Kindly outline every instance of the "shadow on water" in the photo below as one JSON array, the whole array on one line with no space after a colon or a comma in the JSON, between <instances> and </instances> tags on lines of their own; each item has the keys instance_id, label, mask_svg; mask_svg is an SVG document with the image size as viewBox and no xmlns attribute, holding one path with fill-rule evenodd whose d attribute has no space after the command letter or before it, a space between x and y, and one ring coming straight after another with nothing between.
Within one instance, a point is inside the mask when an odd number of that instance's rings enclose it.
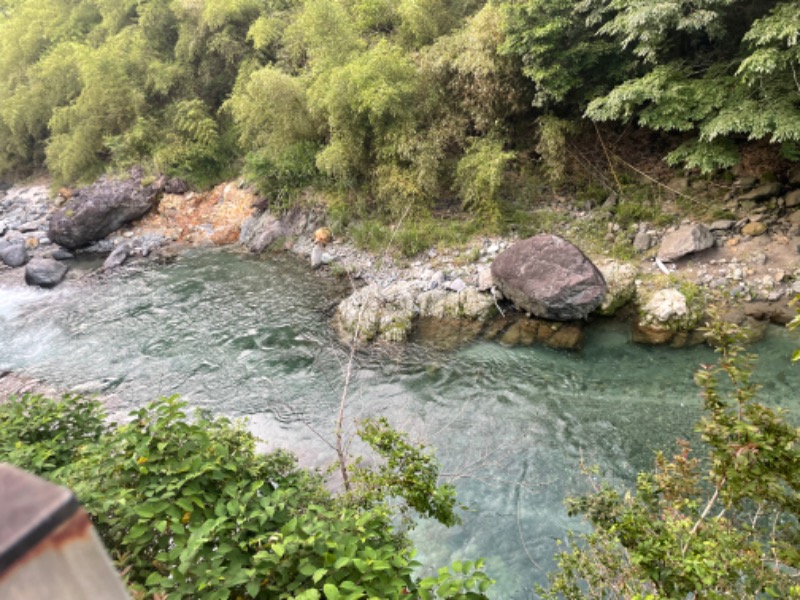
<instances>
[{"instance_id":1,"label":"shadow on water","mask_svg":"<svg viewBox=\"0 0 800 600\"><path fill-rule=\"evenodd\" d=\"M611 321L590 327L582 353L567 353L540 347L508 347L484 341L446 350L415 344L400 348L376 347L357 353L347 427L365 415L379 414L436 449L447 477L458 485L459 499L469 506L463 526L448 530L426 521L414 532L424 564L440 566L458 558L486 557L491 576L497 578L496 598L526 598L551 566L556 540L577 523L569 521L562 506L564 496L586 490L579 462L599 465L604 476L617 483L630 483L638 470L649 468L654 450L669 450L677 437L690 436L701 402L691 377L698 364L713 361L713 352L705 347L683 350L632 346L625 328ZM307 466L325 466L333 458L329 449L311 430L332 432L342 387L343 370L348 354L329 329L329 308L343 291L329 279L308 271L306 265L283 255L260 257L208 250L187 255L172 264L131 271L89 289L64 286L50 292L20 288L3 289L0 298L0 370L13 370L87 392L115 393L123 412L159 395L182 394L192 405L247 419L267 448L290 447ZM796 389L800 378L788 359L798 339L775 327L755 350L761 355L759 375L767 400L797 411Z\"/></svg>"}]
</instances>

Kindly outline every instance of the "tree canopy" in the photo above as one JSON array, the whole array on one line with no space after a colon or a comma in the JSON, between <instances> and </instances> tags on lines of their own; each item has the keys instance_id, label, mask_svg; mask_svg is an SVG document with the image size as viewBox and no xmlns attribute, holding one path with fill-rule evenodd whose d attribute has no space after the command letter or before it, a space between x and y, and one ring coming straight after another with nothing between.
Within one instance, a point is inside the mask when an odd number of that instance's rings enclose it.
<instances>
[{"instance_id":1,"label":"tree canopy","mask_svg":"<svg viewBox=\"0 0 800 600\"><path fill-rule=\"evenodd\" d=\"M800 159L800 9L794 1L746 2L742 0L580 0L467 1L437 0L125 0L5 0L0 11L0 171L19 172L44 165L59 182L76 182L135 163L206 185L240 170L266 195L278 201L311 184L356 192L390 215L410 205L421 211L442 200L459 200L463 207L496 222L513 174L535 168L552 123L604 122L677 136L666 157L670 164L709 172L736 164L742 144L757 142L776 147L787 160ZM473 173L475 161L493 165L491 175Z\"/></svg>"}]
</instances>

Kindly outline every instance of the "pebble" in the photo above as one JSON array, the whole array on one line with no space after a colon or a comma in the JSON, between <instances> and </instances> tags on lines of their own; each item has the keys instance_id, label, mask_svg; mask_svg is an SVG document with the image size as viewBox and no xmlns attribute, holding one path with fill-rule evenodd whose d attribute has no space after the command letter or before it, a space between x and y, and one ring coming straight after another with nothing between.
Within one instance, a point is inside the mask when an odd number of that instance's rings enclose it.
<instances>
[{"instance_id":1,"label":"pebble","mask_svg":"<svg viewBox=\"0 0 800 600\"><path fill-rule=\"evenodd\" d=\"M445 288L458 293L466 289L468 285L460 278L458 278L453 281L448 283Z\"/></svg>"}]
</instances>

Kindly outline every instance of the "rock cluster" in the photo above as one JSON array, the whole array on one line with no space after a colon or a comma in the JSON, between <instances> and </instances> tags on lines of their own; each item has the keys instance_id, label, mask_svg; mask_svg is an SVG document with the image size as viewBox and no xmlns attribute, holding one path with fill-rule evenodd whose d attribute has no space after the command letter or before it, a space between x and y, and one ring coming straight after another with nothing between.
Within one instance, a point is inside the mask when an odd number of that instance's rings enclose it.
<instances>
[{"instance_id":1,"label":"rock cluster","mask_svg":"<svg viewBox=\"0 0 800 600\"><path fill-rule=\"evenodd\" d=\"M485 321L495 313L495 302L491 294L483 293L472 287L465 287L460 292L442 288L428 289L428 284L422 280L405 280L392 283L384 287L379 283L372 283L355 292L339 304L334 321L345 340L369 341L380 340L396 342L407 340L410 336L417 318L458 319Z\"/></svg>"},{"instance_id":2,"label":"rock cluster","mask_svg":"<svg viewBox=\"0 0 800 600\"><path fill-rule=\"evenodd\" d=\"M54 287L66 277L69 271L69 262L75 258L75 253L56 243L50 238L61 239L50 226L54 220L62 224L74 217L75 211L65 220L72 204L82 197L87 200L91 192L62 190L62 194L71 198L51 198L48 188L43 185L25 187L12 187L0 193L0 265L24 272L24 282L41 287ZM129 256L148 256L152 251L165 245L168 240L160 234L147 234L135 237L131 231L123 231L112 237L108 237L92 242L79 250L85 253L111 253L105 264L105 270L119 267ZM133 179L127 182L96 184L83 190L91 190L97 187L104 189L107 197L116 193L109 192L109 186L115 190L128 189ZM87 239L83 237L83 223L63 231L70 240ZM115 223L118 217L105 216L97 217L93 222ZM88 202L93 206L105 205L112 212L118 210L103 202ZM177 185L176 180L171 180L171 185Z\"/></svg>"},{"instance_id":3,"label":"rock cluster","mask_svg":"<svg viewBox=\"0 0 800 600\"><path fill-rule=\"evenodd\" d=\"M20 269L25 266L24 279L30 286L53 287L62 281L68 270L67 266L53 259L58 257L59 248L51 242L47 236L47 218L52 207L47 188L43 186L23 187L4 190L0 199L0 265L13 269Z\"/></svg>"},{"instance_id":4,"label":"rock cluster","mask_svg":"<svg viewBox=\"0 0 800 600\"><path fill-rule=\"evenodd\" d=\"M202 194L189 192L182 182L162 180L143 187L135 174L126 181L102 180L84 189L64 192L65 203L56 210L44 186L0 192L0 272L23 273L30 285L54 286L67 270L57 261L72 259L71 249L108 253L103 270L116 269L132 256L144 255L166 243L221 244L236 242L259 253L270 247L290 250L310 261L314 269L326 267L360 286L337 307L335 321L344 339L401 341L436 329L438 335L463 340L479 336L507 343L546 343L558 348L579 346L582 333L579 321L592 314L611 315L628 303L637 306L633 337L637 342L682 344L697 341L690 330L703 320L704 296L745 305L742 318L756 317L785 322L794 315L786 300L800 291L800 188L800 179L759 183L753 178L741 178L734 184L718 219L664 227L645 222L622 225L613 217L622 201L613 196L591 213L562 204L550 210L573 211L560 231L578 240L590 221L605 232L606 252L627 247L642 258L639 264L597 259L597 265L561 236L543 235L520 241L488 238L466 250L430 250L408 264L363 252L334 238L325 224L324 209L297 209L281 216L272 215L242 183L229 182ZM668 184L675 194L691 195L700 189L686 178ZM166 193L144 219L124 225L154 205L161 189Z\"/></svg>"}]
</instances>

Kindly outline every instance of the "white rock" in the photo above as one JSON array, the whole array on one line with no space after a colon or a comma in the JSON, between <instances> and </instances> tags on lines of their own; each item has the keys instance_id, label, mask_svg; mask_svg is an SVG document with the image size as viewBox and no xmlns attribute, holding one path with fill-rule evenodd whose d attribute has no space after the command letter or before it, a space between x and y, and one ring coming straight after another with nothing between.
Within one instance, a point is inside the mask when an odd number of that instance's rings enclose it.
<instances>
[{"instance_id":1,"label":"white rock","mask_svg":"<svg viewBox=\"0 0 800 600\"><path fill-rule=\"evenodd\" d=\"M324 252L324 247L319 244L315 244L312 249L310 259L312 268L315 269L319 268L323 263L322 259Z\"/></svg>"},{"instance_id":2,"label":"white rock","mask_svg":"<svg viewBox=\"0 0 800 600\"><path fill-rule=\"evenodd\" d=\"M643 307L643 312L651 316L658 321L665 323L674 318L688 315L688 309L685 296L679 290L672 288L657 291Z\"/></svg>"},{"instance_id":3,"label":"white rock","mask_svg":"<svg viewBox=\"0 0 800 600\"><path fill-rule=\"evenodd\" d=\"M467 284L460 278L458 278L453 281L447 283L446 288L452 291L456 292L460 292L467 288Z\"/></svg>"}]
</instances>

